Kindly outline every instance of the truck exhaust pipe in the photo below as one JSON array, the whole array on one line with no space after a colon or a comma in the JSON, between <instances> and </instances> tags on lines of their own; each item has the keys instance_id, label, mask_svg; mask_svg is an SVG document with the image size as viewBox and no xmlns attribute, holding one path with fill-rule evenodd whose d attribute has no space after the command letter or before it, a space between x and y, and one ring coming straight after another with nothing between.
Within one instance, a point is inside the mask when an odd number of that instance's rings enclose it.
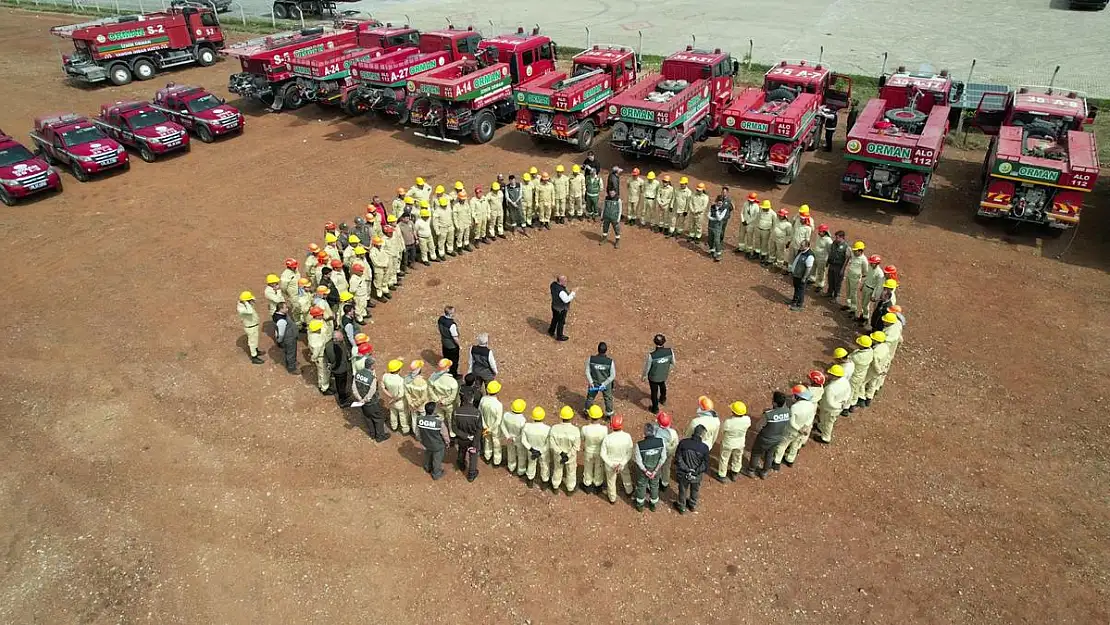
<instances>
[{"instance_id":1,"label":"truck exhaust pipe","mask_svg":"<svg viewBox=\"0 0 1110 625\"><path fill-rule=\"evenodd\" d=\"M1053 95L1053 86L1059 71L1060 71L1061 67L1060 65L1057 65L1053 73L1049 83L1049 87L1046 95Z\"/></svg>"}]
</instances>

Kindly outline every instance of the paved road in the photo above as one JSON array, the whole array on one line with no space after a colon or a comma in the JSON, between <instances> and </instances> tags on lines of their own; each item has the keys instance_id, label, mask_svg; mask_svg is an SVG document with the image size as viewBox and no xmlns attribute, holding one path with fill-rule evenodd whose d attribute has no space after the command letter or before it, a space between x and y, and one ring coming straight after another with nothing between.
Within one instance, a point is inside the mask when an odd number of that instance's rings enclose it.
<instances>
[{"instance_id":1,"label":"paved road","mask_svg":"<svg viewBox=\"0 0 1110 625\"><path fill-rule=\"evenodd\" d=\"M421 29L443 25L449 16L456 25L472 24L485 33L513 30L518 25L539 23L545 32L566 46L584 46L589 25L592 42L636 44L642 31L644 52L665 54L688 44L694 34L699 46L729 48L738 56L746 54L749 38L754 41L753 58L760 62L773 62L782 58L816 58L823 44L826 63L840 71L877 75L883 52L889 52L891 66L902 64L915 69L923 64L950 69L956 77L966 78L973 58L978 60L974 81L1013 84L1046 84L1057 64L1063 66L1056 84L1087 91L1095 96L1110 97L1110 76L1101 65L1110 55L1110 9L1102 12L1067 11L1066 0L1011 0L1005 3L961 0L795 0L788 2L766 0L642 0L636 3L607 0L561 0L558 13L545 11L543 3L532 0L369 0L339 5L343 8L367 11L384 21L404 22L406 13ZM270 15L268 0L239 0L248 16ZM110 6L114 0L81 0ZM124 0L120 3L135 6L138 0ZM148 8L157 2L144 0Z\"/></svg>"}]
</instances>

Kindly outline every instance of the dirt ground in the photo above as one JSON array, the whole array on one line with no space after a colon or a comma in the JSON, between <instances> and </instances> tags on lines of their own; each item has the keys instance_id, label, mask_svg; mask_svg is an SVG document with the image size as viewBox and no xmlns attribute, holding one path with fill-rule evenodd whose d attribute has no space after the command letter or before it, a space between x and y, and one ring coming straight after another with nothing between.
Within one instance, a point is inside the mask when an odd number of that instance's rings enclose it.
<instances>
[{"instance_id":1,"label":"dirt ground","mask_svg":"<svg viewBox=\"0 0 1110 625\"><path fill-rule=\"evenodd\" d=\"M493 175L578 157L503 129L489 146L429 146L377 121L349 121L315 107L276 116L249 106L246 135L209 146L196 142L190 154L82 185L66 174L64 194L3 211L0 247L9 250L5 332L0 339L0 549L0 621L11 623L314 623L483 621L493 623L669 622L926 623L1104 623L1110 621L1105 393L1110 367L1102 340L1110 323L1107 187L1101 184L1074 240L1011 236L972 221L980 155L948 152L929 208L919 217L883 214L873 204L843 205L836 193L840 154L811 154L799 182L784 191L759 176L728 175L715 161L712 142L698 151L691 178L758 192L791 209L806 201L820 221L844 228L901 269L908 328L883 397L870 410L841 422L833 446L807 445L797 466L762 482L705 483L699 513L680 517L670 509L637 515L628 503L528 489L504 471L485 468L474 485L455 472L433 484L418 467L419 451L408 438L371 443L357 414L319 397L307 366L301 379L285 374L267 337L268 364L250 366L233 304L240 289L262 290L264 275L319 236L324 220L350 218L374 192L385 197L419 173L435 182L489 183ZM444 303L457 305L464 340L488 330L503 371L504 395L548 408L583 399L583 362L599 340L608 340L618 365L618 404L635 434L649 414L638 372L652 333L667 333L678 353L671 405L684 429L699 394L765 409L772 389L784 388L853 334L841 313L815 301L801 314L786 313L787 281L731 254L719 265L671 240L633 228L619 251L598 245L593 226L573 223L417 271L392 303L377 308L370 333L379 359L436 355L435 317ZM0 76L6 87L0 127L24 139L34 116L61 109L91 113L104 101L146 96L168 80L203 85L223 95L232 63L176 72L122 88L82 89L65 83L46 27L66 19L4 11L0 20ZM563 272L580 294L568 321L569 343L555 344L545 336L548 281Z\"/></svg>"}]
</instances>

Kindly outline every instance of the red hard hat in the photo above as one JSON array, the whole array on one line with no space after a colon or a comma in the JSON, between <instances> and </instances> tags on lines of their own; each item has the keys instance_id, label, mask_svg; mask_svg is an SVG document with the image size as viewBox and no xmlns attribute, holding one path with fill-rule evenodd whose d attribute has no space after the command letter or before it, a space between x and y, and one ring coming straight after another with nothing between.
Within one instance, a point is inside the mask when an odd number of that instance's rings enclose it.
<instances>
[{"instance_id":1,"label":"red hard hat","mask_svg":"<svg viewBox=\"0 0 1110 625\"><path fill-rule=\"evenodd\" d=\"M611 419L610 425L614 431L619 431L623 429L623 416L619 414L615 414Z\"/></svg>"},{"instance_id":2,"label":"red hard hat","mask_svg":"<svg viewBox=\"0 0 1110 625\"><path fill-rule=\"evenodd\" d=\"M811 224L811 218L808 216L804 215L800 217L800 221L802 224L809 225Z\"/></svg>"},{"instance_id":3,"label":"red hard hat","mask_svg":"<svg viewBox=\"0 0 1110 625\"><path fill-rule=\"evenodd\" d=\"M298 261L293 258L285 258L285 267L291 269L296 269L298 266Z\"/></svg>"},{"instance_id":4,"label":"red hard hat","mask_svg":"<svg viewBox=\"0 0 1110 625\"><path fill-rule=\"evenodd\" d=\"M373 346L369 343L364 343L358 346L358 355L367 355L373 353Z\"/></svg>"},{"instance_id":5,"label":"red hard hat","mask_svg":"<svg viewBox=\"0 0 1110 625\"><path fill-rule=\"evenodd\" d=\"M825 384L826 380L825 376L823 372L819 370L813 370L808 373L808 378L811 383L816 386L822 386Z\"/></svg>"},{"instance_id":6,"label":"red hard hat","mask_svg":"<svg viewBox=\"0 0 1110 625\"><path fill-rule=\"evenodd\" d=\"M481 186L477 186L472 190L476 193L478 193L483 192L483 188Z\"/></svg>"},{"instance_id":7,"label":"red hard hat","mask_svg":"<svg viewBox=\"0 0 1110 625\"><path fill-rule=\"evenodd\" d=\"M364 266L360 263L356 263L352 265L351 271L354 273L359 273L361 274L364 270Z\"/></svg>"},{"instance_id":8,"label":"red hard hat","mask_svg":"<svg viewBox=\"0 0 1110 625\"><path fill-rule=\"evenodd\" d=\"M826 224L820 224L817 229L818 233L827 233L829 230L829 226Z\"/></svg>"},{"instance_id":9,"label":"red hard hat","mask_svg":"<svg viewBox=\"0 0 1110 625\"><path fill-rule=\"evenodd\" d=\"M322 317L324 314L324 309L319 306L312 306L309 311L312 317Z\"/></svg>"},{"instance_id":10,"label":"red hard hat","mask_svg":"<svg viewBox=\"0 0 1110 625\"><path fill-rule=\"evenodd\" d=\"M758 200L758 196L755 192L751 192L747 197L748 197L748 201L750 201L754 202Z\"/></svg>"},{"instance_id":11,"label":"red hard hat","mask_svg":"<svg viewBox=\"0 0 1110 625\"><path fill-rule=\"evenodd\" d=\"M330 266L334 269L339 269L343 267L343 264L341 260L337 259L332 259L330 263Z\"/></svg>"},{"instance_id":12,"label":"red hard hat","mask_svg":"<svg viewBox=\"0 0 1110 625\"><path fill-rule=\"evenodd\" d=\"M334 222L329 221L327 222L324 224L325 230L336 230L337 226Z\"/></svg>"},{"instance_id":13,"label":"red hard hat","mask_svg":"<svg viewBox=\"0 0 1110 625\"><path fill-rule=\"evenodd\" d=\"M789 213L787 209L783 208L778 211L778 215L781 217L787 217Z\"/></svg>"},{"instance_id":14,"label":"red hard hat","mask_svg":"<svg viewBox=\"0 0 1110 625\"><path fill-rule=\"evenodd\" d=\"M666 428L671 426L672 422L671 416L668 413L660 411L657 416L657 422L659 426Z\"/></svg>"},{"instance_id":15,"label":"red hard hat","mask_svg":"<svg viewBox=\"0 0 1110 625\"><path fill-rule=\"evenodd\" d=\"M391 225L387 225L383 227L383 231L386 235L390 235L394 232L394 228Z\"/></svg>"},{"instance_id":16,"label":"red hard hat","mask_svg":"<svg viewBox=\"0 0 1110 625\"><path fill-rule=\"evenodd\" d=\"M895 279L897 279L898 272L896 266L892 265L888 265L883 268L884 274Z\"/></svg>"},{"instance_id":17,"label":"red hard hat","mask_svg":"<svg viewBox=\"0 0 1110 625\"><path fill-rule=\"evenodd\" d=\"M802 385L794 385L791 390L792 395L799 395L806 391L806 387Z\"/></svg>"},{"instance_id":18,"label":"red hard hat","mask_svg":"<svg viewBox=\"0 0 1110 625\"><path fill-rule=\"evenodd\" d=\"M881 256L874 254L868 257L868 262L874 265L881 264L882 260Z\"/></svg>"}]
</instances>

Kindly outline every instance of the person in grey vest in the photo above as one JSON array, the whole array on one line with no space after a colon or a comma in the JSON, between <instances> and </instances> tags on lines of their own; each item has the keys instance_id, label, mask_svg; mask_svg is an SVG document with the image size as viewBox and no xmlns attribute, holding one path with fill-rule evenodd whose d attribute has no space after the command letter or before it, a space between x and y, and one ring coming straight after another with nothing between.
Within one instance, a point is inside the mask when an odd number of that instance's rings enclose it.
<instances>
[{"instance_id":1,"label":"person in grey vest","mask_svg":"<svg viewBox=\"0 0 1110 625\"><path fill-rule=\"evenodd\" d=\"M614 244L614 248L619 248L621 233L621 227L620 223L622 214L622 204L617 194L617 190L613 187L609 187L602 211L602 237L598 245L606 243L608 239L608 232L611 226L615 234Z\"/></svg>"},{"instance_id":2,"label":"person in grey vest","mask_svg":"<svg viewBox=\"0 0 1110 625\"><path fill-rule=\"evenodd\" d=\"M747 477L765 479L773 468L777 468L774 463L774 459L777 448L784 438L790 421L790 411L786 404L786 395L780 391L774 391L772 398L772 408L764 411L762 419L754 427L757 433L747 464L740 472Z\"/></svg>"},{"instance_id":3,"label":"person in grey vest","mask_svg":"<svg viewBox=\"0 0 1110 625\"><path fill-rule=\"evenodd\" d=\"M333 332L333 339L325 348L325 359L330 369L331 374L334 379L334 387L340 406L347 407L351 402L351 386L350 382L351 370L351 345L346 341L342 331L336 328Z\"/></svg>"},{"instance_id":4,"label":"person in grey vest","mask_svg":"<svg viewBox=\"0 0 1110 625\"><path fill-rule=\"evenodd\" d=\"M849 245L846 240L846 233L842 229L835 233L834 241L830 246L827 264L827 289L826 296L836 301L839 297L844 279L845 269L851 253Z\"/></svg>"},{"instance_id":5,"label":"person in grey vest","mask_svg":"<svg viewBox=\"0 0 1110 625\"><path fill-rule=\"evenodd\" d=\"M718 196L714 203L710 207L708 215L709 254L716 262L720 262L723 249L723 237L730 211L731 211L731 203L726 204L724 196Z\"/></svg>"},{"instance_id":6,"label":"person in grey vest","mask_svg":"<svg viewBox=\"0 0 1110 625\"><path fill-rule=\"evenodd\" d=\"M615 195L619 200L620 196L620 174L624 171L618 166L614 165L610 168L610 172L607 179L606 189L607 198L609 194L609 190L615 191Z\"/></svg>"},{"instance_id":7,"label":"person in grey vest","mask_svg":"<svg viewBox=\"0 0 1110 625\"><path fill-rule=\"evenodd\" d=\"M615 363L607 354L607 343L599 342L596 354L588 358L586 365L586 375L588 386L587 395L583 412L588 412L589 407L593 404L598 393L602 393L604 404L604 418L609 419L614 414L612 388L616 375Z\"/></svg>"},{"instance_id":8,"label":"person in grey vest","mask_svg":"<svg viewBox=\"0 0 1110 625\"><path fill-rule=\"evenodd\" d=\"M497 364L493 350L489 348L489 337L487 333L479 333L476 338L476 344L470 348L467 375L474 375L483 387L489 382L497 378L498 372Z\"/></svg>"},{"instance_id":9,"label":"person in grey vest","mask_svg":"<svg viewBox=\"0 0 1110 625\"><path fill-rule=\"evenodd\" d=\"M522 209L523 205L523 192L520 184L515 175L509 174L508 181L503 187L506 218L511 231L515 231L524 232L523 228L524 222Z\"/></svg>"},{"instance_id":10,"label":"person in grey vest","mask_svg":"<svg viewBox=\"0 0 1110 625\"><path fill-rule=\"evenodd\" d=\"M804 305L805 287L808 279L813 270L815 259L814 255L810 248L810 240L801 240L799 251L787 269L791 276L793 287L793 296L789 306L791 311L801 311Z\"/></svg>"},{"instance_id":11,"label":"person in grey vest","mask_svg":"<svg viewBox=\"0 0 1110 625\"><path fill-rule=\"evenodd\" d=\"M297 366L297 345L299 333L299 325L289 319L289 304L283 301L279 305L273 317L275 325L275 341L283 350L285 366L288 372L292 374L299 373Z\"/></svg>"},{"instance_id":12,"label":"person in grey vest","mask_svg":"<svg viewBox=\"0 0 1110 625\"><path fill-rule=\"evenodd\" d=\"M639 470L636 476L634 496L634 504L637 511L642 511L646 502L649 509L654 512L659 499L660 471L667 458L665 441L657 436L655 423L647 422L644 427L644 438L635 445L634 452L634 461Z\"/></svg>"},{"instance_id":13,"label":"person in grey vest","mask_svg":"<svg viewBox=\"0 0 1110 625\"><path fill-rule=\"evenodd\" d=\"M482 447L483 424L478 407L478 395L477 380L474 375L468 373L459 391L459 405L455 410L453 422L456 435L457 458L456 465L458 469L467 471L467 482L473 482L478 476L479 459Z\"/></svg>"},{"instance_id":14,"label":"person in grey vest","mask_svg":"<svg viewBox=\"0 0 1110 625\"><path fill-rule=\"evenodd\" d=\"M460 350L458 325L455 319L455 306L445 306L443 315L437 321L437 329L441 339L442 357L451 361L450 374L455 377L459 378L458 367L460 356Z\"/></svg>"},{"instance_id":15,"label":"person in grey vest","mask_svg":"<svg viewBox=\"0 0 1110 625\"><path fill-rule=\"evenodd\" d=\"M369 434L377 442L383 442L391 437L385 423L385 416L378 395L378 381L372 365L360 368L356 367L351 390L354 403L361 403L360 410L367 424ZM371 350L369 344L359 345L359 356L366 358Z\"/></svg>"},{"instance_id":16,"label":"person in grey vest","mask_svg":"<svg viewBox=\"0 0 1110 625\"><path fill-rule=\"evenodd\" d=\"M564 333L566 319L570 304L576 296L576 291L567 291L567 277L562 275L550 284L552 318L547 334L559 341L565 341L570 339Z\"/></svg>"},{"instance_id":17,"label":"person in grey vest","mask_svg":"<svg viewBox=\"0 0 1110 625\"><path fill-rule=\"evenodd\" d=\"M675 356L673 350L665 346L666 338L663 334L656 334L653 340L654 350L647 355L644 364L641 380L649 382L651 401L651 414L658 414L661 405L665 405L667 398L667 388L666 384L671 370L676 364Z\"/></svg>"},{"instance_id":18,"label":"person in grey vest","mask_svg":"<svg viewBox=\"0 0 1110 625\"><path fill-rule=\"evenodd\" d=\"M424 470L431 475L433 480L439 480L443 474L442 466L447 447L450 443L450 435L445 421L436 414L436 402L429 402L424 405L424 414L416 419L416 426L418 437L424 448Z\"/></svg>"}]
</instances>

